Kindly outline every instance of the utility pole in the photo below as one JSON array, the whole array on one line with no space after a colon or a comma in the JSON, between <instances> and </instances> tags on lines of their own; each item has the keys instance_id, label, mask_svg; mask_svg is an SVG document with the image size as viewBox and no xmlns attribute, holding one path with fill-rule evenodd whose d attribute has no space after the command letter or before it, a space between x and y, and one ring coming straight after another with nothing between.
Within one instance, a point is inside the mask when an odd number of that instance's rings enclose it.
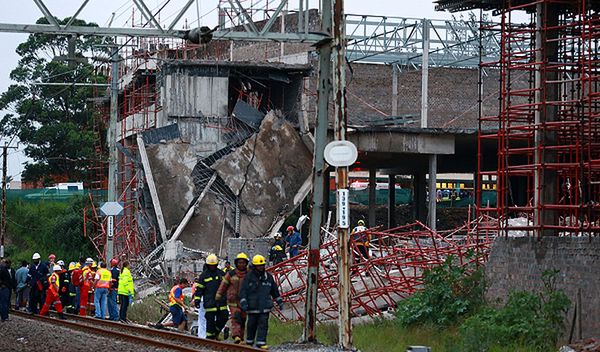
<instances>
[{"instance_id":1,"label":"utility pole","mask_svg":"<svg viewBox=\"0 0 600 352\"><path fill-rule=\"evenodd\" d=\"M7 142L2 148L3 161L2 166L2 205L2 215L0 227L0 258L4 258L5 254L4 250L5 244L6 222L6 200L7 178L7 170L8 172L7 163L8 149L16 149L16 147L9 147Z\"/></svg>"},{"instance_id":2,"label":"utility pole","mask_svg":"<svg viewBox=\"0 0 600 352\"><path fill-rule=\"evenodd\" d=\"M111 48L112 52L111 59L111 86L110 115L109 124L107 132L107 139L109 158L108 183L108 189L107 202L118 202L117 191L118 165L118 155L116 145L117 134L118 114L118 45ZM105 260L109 261L113 256L114 247L113 242L114 232L114 221L109 221L106 226L112 226L113 228L107 230L105 253Z\"/></svg>"},{"instance_id":3,"label":"utility pole","mask_svg":"<svg viewBox=\"0 0 600 352\"><path fill-rule=\"evenodd\" d=\"M328 118L328 110L331 87L331 39L320 43L318 47L319 53L319 66L317 112L317 118L315 128L315 140L313 170L313 201L311 213L311 224L309 238L307 282L307 292L303 338L305 342L316 342L315 328L316 322L318 291L318 274L320 258L321 230L323 215L325 188L325 174L328 178L329 172L325 173L324 150L327 142ZM322 9L321 14L322 18L321 31L325 33L332 33L332 7L331 0L322 0Z\"/></svg>"},{"instance_id":4,"label":"utility pole","mask_svg":"<svg viewBox=\"0 0 600 352\"><path fill-rule=\"evenodd\" d=\"M350 263L349 234L348 230L349 224L347 212L345 221L342 221L342 210L339 205L347 203L347 199L341 199L348 196L348 166L336 167L336 184L338 203L338 246L338 264L339 320L339 344L345 350L352 350L352 324L350 316L351 295L350 286L349 267ZM333 81L335 113L334 133L336 141L344 141L346 137L346 88L345 84L346 54L345 20L344 13L344 0L335 0L333 11Z\"/></svg>"}]
</instances>

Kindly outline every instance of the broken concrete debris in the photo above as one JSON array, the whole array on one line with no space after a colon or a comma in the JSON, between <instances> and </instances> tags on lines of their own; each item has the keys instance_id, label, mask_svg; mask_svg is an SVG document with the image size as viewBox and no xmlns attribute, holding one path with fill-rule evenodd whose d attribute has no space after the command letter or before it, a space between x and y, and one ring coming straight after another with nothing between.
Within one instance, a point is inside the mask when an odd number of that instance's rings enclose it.
<instances>
[{"instance_id":1,"label":"broken concrete debris","mask_svg":"<svg viewBox=\"0 0 600 352\"><path fill-rule=\"evenodd\" d=\"M213 167L226 184L239 199L241 218L240 228L244 237L259 237L267 233L276 217L280 215L289 213L295 209L294 202L294 197L306 179L310 175L312 166L312 156L302 141L294 127L275 112L271 110L262 122L259 132L247 140L245 144L230 154L217 161Z\"/></svg>"},{"instance_id":2,"label":"broken concrete debris","mask_svg":"<svg viewBox=\"0 0 600 352\"><path fill-rule=\"evenodd\" d=\"M228 124L229 128L209 131L205 125L203 136L221 133L218 140L227 141L227 145L215 143L209 153L205 147L201 152L194 144L198 141L183 142L180 138L167 139L155 134L145 148L167 230L167 244L144 261L157 272L175 272L195 250L201 253L217 253L225 257L228 238L257 238L265 236L294 210L307 194L305 185L311 174L312 156L294 126L278 111L270 111L263 118L257 110L251 114L251 105L237 103L237 112L245 117L235 116L237 122ZM169 135L177 135L170 126ZM147 208L150 200L145 200Z\"/></svg>"}]
</instances>

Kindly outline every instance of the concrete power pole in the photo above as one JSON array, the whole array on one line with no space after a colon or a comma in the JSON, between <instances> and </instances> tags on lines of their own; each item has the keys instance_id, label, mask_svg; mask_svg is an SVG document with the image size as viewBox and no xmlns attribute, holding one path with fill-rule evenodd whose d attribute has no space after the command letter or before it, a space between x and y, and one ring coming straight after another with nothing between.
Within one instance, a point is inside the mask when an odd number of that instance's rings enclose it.
<instances>
[{"instance_id":1,"label":"concrete power pole","mask_svg":"<svg viewBox=\"0 0 600 352\"><path fill-rule=\"evenodd\" d=\"M311 213L311 221L309 239L307 285L307 292L303 338L305 342L316 342L316 335L315 331L318 293L318 274L320 258L321 228L323 216L325 187L325 177L330 174L325 172L324 152L327 140L329 98L331 89L331 40L321 42L319 49L319 67L317 113L317 119L315 129L315 142L313 168L313 201ZM331 0L322 0L322 33L332 33L332 7Z\"/></svg>"},{"instance_id":2,"label":"concrete power pole","mask_svg":"<svg viewBox=\"0 0 600 352\"><path fill-rule=\"evenodd\" d=\"M117 191L118 167L118 157L116 145L117 134L118 112L118 46L111 48L112 52L111 59L111 86L110 115L109 124L107 132L107 139L109 158L108 183L108 189L107 202L115 202L118 200ZM105 254L105 260L110 260L113 256L114 249L113 240L114 228L107 230ZM114 222L110 221L106 224L114 227Z\"/></svg>"},{"instance_id":3,"label":"concrete power pole","mask_svg":"<svg viewBox=\"0 0 600 352\"><path fill-rule=\"evenodd\" d=\"M333 84L333 91L335 110L334 139L343 142L346 138L346 88L345 84L346 52L345 18L344 13L344 0L335 0L333 11ZM341 216L338 216L338 264L339 320L339 344L345 350L352 350L352 324L350 314L351 301L350 278L350 253L349 223L342 224ZM346 166L336 167L336 183L338 202L338 207L344 203L341 198L348 196L348 176L349 168ZM337 214L342 214L339 208Z\"/></svg>"}]
</instances>

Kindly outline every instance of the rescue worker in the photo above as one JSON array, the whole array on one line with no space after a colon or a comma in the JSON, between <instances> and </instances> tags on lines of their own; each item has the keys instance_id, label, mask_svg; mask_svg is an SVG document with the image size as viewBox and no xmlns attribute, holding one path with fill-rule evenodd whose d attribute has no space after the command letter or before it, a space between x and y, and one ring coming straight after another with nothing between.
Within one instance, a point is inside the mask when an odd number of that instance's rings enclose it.
<instances>
[{"instance_id":1,"label":"rescue worker","mask_svg":"<svg viewBox=\"0 0 600 352\"><path fill-rule=\"evenodd\" d=\"M248 256L242 252L237 255L234 261L235 269L227 272L224 277L217 291L215 299L219 302L224 295L226 298L230 313L229 320L231 328L231 333L235 343L238 344L242 342L244 338L244 334L246 319L246 313L240 309L239 295L242 281L247 273L247 268L249 261Z\"/></svg>"},{"instance_id":2,"label":"rescue worker","mask_svg":"<svg viewBox=\"0 0 600 352\"><path fill-rule=\"evenodd\" d=\"M218 339L219 335L225 326L228 318L227 304L225 298L221 296L217 299L216 295L223 278L224 274L222 270L218 269L218 257L214 254L210 254L207 258L204 270L200 276L196 280L194 292L194 302L196 307L200 308L200 302L203 301L203 306L205 310L206 328L206 335L207 339Z\"/></svg>"},{"instance_id":3,"label":"rescue worker","mask_svg":"<svg viewBox=\"0 0 600 352\"><path fill-rule=\"evenodd\" d=\"M268 349L267 343L268 323L270 312L273 306L273 299L277 302L279 309L283 309L283 303L277 286L272 275L265 271L266 261L262 255L255 255L252 260L254 269L247 273L242 283L240 291L240 308L247 313L247 329L246 344L252 346L255 342L257 348Z\"/></svg>"},{"instance_id":4,"label":"rescue worker","mask_svg":"<svg viewBox=\"0 0 600 352\"><path fill-rule=\"evenodd\" d=\"M48 257L47 268L48 266L49 270L54 267L55 263L56 256L54 254L50 254Z\"/></svg>"},{"instance_id":5,"label":"rescue worker","mask_svg":"<svg viewBox=\"0 0 600 352\"><path fill-rule=\"evenodd\" d=\"M364 220L359 220L356 227L355 226L351 232L352 238L358 251L359 256L356 256L357 262L361 262L361 258L369 259L369 252L368 248L371 235L364 232L367 230Z\"/></svg>"},{"instance_id":6,"label":"rescue worker","mask_svg":"<svg viewBox=\"0 0 600 352\"><path fill-rule=\"evenodd\" d=\"M71 276L68 270L66 270L64 261L60 260L56 263L61 267L61 272L59 273L60 285L60 289L59 293L60 299L63 309L70 311L71 307L70 301L69 288L71 280Z\"/></svg>"},{"instance_id":7,"label":"rescue worker","mask_svg":"<svg viewBox=\"0 0 600 352\"><path fill-rule=\"evenodd\" d=\"M47 278L48 284L48 288L46 292L46 299L42 309L40 313L41 316L47 315L49 309L52 304L57 311L61 319L66 319L63 313L63 308L59 297L60 283L59 273L63 270L59 265L54 265L53 269L53 273Z\"/></svg>"},{"instance_id":8,"label":"rescue worker","mask_svg":"<svg viewBox=\"0 0 600 352\"><path fill-rule=\"evenodd\" d=\"M27 281L27 277L29 270L29 265L27 261L22 261L21 266L16 272L17 287L16 288L16 303L15 307L18 311L26 307L29 295L30 290L26 283Z\"/></svg>"},{"instance_id":9,"label":"rescue worker","mask_svg":"<svg viewBox=\"0 0 600 352\"><path fill-rule=\"evenodd\" d=\"M232 264L228 261L226 261L224 267L222 271L226 274L229 271L235 269L230 265Z\"/></svg>"},{"instance_id":10,"label":"rescue worker","mask_svg":"<svg viewBox=\"0 0 600 352\"><path fill-rule=\"evenodd\" d=\"M269 255L269 259L274 265L284 261L286 258L285 252L286 242L282 239L282 235L279 231L275 236L270 251Z\"/></svg>"},{"instance_id":11,"label":"rescue worker","mask_svg":"<svg viewBox=\"0 0 600 352\"><path fill-rule=\"evenodd\" d=\"M288 226L286 232L287 230L287 235L285 240L287 243L289 247L289 252L290 258L297 256L299 254L300 246L302 245L302 241L301 234L297 231L295 230L294 226Z\"/></svg>"},{"instance_id":12,"label":"rescue worker","mask_svg":"<svg viewBox=\"0 0 600 352\"><path fill-rule=\"evenodd\" d=\"M96 261L92 261L92 263L90 267L91 271L91 283L89 287L88 294L88 302L87 306L88 312L91 315L95 315L95 301L94 297L95 287L95 276L98 269L98 266Z\"/></svg>"},{"instance_id":13,"label":"rescue worker","mask_svg":"<svg viewBox=\"0 0 600 352\"><path fill-rule=\"evenodd\" d=\"M183 289L189 286L188 279L182 278L177 285L173 286L170 291L168 296L169 308L170 312L172 316L172 322L170 323L164 324L164 326L174 326L183 331L187 330L187 317L185 312L188 308L185 304L184 300Z\"/></svg>"},{"instance_id":14,"label":"rescue worker","mask_svg":"<svg viewBox=\"0 0 600 352\"><path fill-rule=\"evenodd\" d=\"M13 280L9 271L9 266L5 258L0 261L0 320L3 322L7 321L9 318L10 298L11 292L14 288L13 284Z\"/></svg>"},{"instance_id":15,"label":"rescue worker","mask_svg":"<svg viewBox=\"0 0 600 352\"><path fill-rule=\"evenodd\" d=\"M69 265L68 269L70 277L70 281L68 289L69 297L69 305L67 308L67 312L73 314L78 314L79 308L79 304L77 294L77 288L74 282L74 274L77 269L77 263L71 262ZM79 278L81 278L81 271L79 271Z\"/></svg>"},{"instance_id":16,"label":"rescue worker","mask_svg":"<svg viewBox=\"0 0 600 352\"><path fill-rule=\"evenodd\" d=\"M118 285L120 273L118 266L119 260L113 257L110 262L111 268L110 270L111 274L111 283L108 294L107 298L108 306L109 319L113 321L119 321L119 309L117 303Z\"/></svg>"},{"instance_id":17,"label":"rescue worker","mask_svg":"<svg viewBox=\"0 0 600 352\"><path fill-rule=\"evenodd\" d=\"M88 300L89 296L89 292L92 286L93 280L93 275L91 267L94 262L92 258L87 258L85 262L85 266L82 268L80 288L80 292L79 315L84 317L87 313Z\"/></svg>"},{"instance_id":18,"label":"rescue worker","mask_svg":"<svg viewBox=\"0 0 600 352\"><path fill-rule=\"evenodd\" d=\"M133 302L134 294L134 286L132 276L129 269L129 261L124 261L122 265L122 270L119 277L118 284L118 293L120 305L119 318L120 322L127 322L127 312L129 304Z\"/></svg>"},{"instance_id":19,"label":"rescue worker","mask_svg":"<svg viewBox=\"0 0 600 352\"><path fill-rule=\"evenodd\" d=\"M83 282L82 270L85 265L85 258L80 257L78 262L75 264L75 268L72 273L71 278L72 284L75 290L75 299L73 305L74 306L73 313L76 314L80 314L81 287Z\"/></svg>"},{"instance_id":20,"label":"rescue worker","mask_svg":"<svg viewBox=\"0 0 600 352\"><path fill-rule=\"evenodd\" d=\"M94 278L95 286L94 298L95 314L95 318L100 319L105 319L107 315L107 301L108 291L110 288L112 280L111 272L107 268L107 264L104 262L100 262L100 267L97 271Z\"/></svg>"},{"instance_id":21,"label":"rescue worker","mask_svg":"<svg viewBox=\"0 0 600 352\"><path fill-rule=\"evenodd\" d=\"M29 307L30 314L31 313L37 314L41 305L43 304L43 299L45 287L47 283L46 279L50 269L45 264L40 262L41 257L39 253L34 253L32 257L32 263L28 272L27 280L27 284L30 288Z\"/></svg>"}]
</instances>

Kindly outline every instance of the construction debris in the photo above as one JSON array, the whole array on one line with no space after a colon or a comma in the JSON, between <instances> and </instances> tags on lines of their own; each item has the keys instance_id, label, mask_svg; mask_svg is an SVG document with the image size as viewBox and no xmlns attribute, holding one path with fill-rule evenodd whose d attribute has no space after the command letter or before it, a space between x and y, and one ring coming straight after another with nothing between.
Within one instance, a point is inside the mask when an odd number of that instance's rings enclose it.
<instances>
[{"instance_id":1,"label":"construction debris","mask_svg":"<svg viewBox=\"0 0 600 352\"><path fill-rule=\"evenodd\" d=\"M486 260L492 239L478 238L468 231L468 225L450 232L438 233L419 222L406 225L385 231L373 229L363 232L359 238L352 236L350 247L353 251L355 260L351 266L352 288L351 313L353 317L365 316L381 317L384 312L395 309L396 302L410 295L421 288L423 283L423 272L427 269L442 265L451 254L463 266L473 266L481 264ZM279 286L286 308L276 313L281 320L303 320L306 291L307 254L305 250L299 255L275 266L269 268ZM337 305L337 240L335 236L325 238L321 247L317 312L317 319L323 322L337 319L338 310ZM370 235L370 259L361 259L356 243L364 241Z\"/></svg>"},{"instance_id":2,"label":"construction debris","mask_svg":"<svg viewBox=\"0 0 600 352\"><path fill-rule=\"evenodd\" d=\"M276 218L288 214L295 209L294 198L305 181L311 175L312 161L312 156L302 141L298 133L290 123L286 121L277 113L273 111L268 113L262 122L259 132L247 140L245 144L230 154L217 161L212 167L239 199L241 218L240 228L244 237L258 237L267 233Z\"/></svg>"}]
</instances>

